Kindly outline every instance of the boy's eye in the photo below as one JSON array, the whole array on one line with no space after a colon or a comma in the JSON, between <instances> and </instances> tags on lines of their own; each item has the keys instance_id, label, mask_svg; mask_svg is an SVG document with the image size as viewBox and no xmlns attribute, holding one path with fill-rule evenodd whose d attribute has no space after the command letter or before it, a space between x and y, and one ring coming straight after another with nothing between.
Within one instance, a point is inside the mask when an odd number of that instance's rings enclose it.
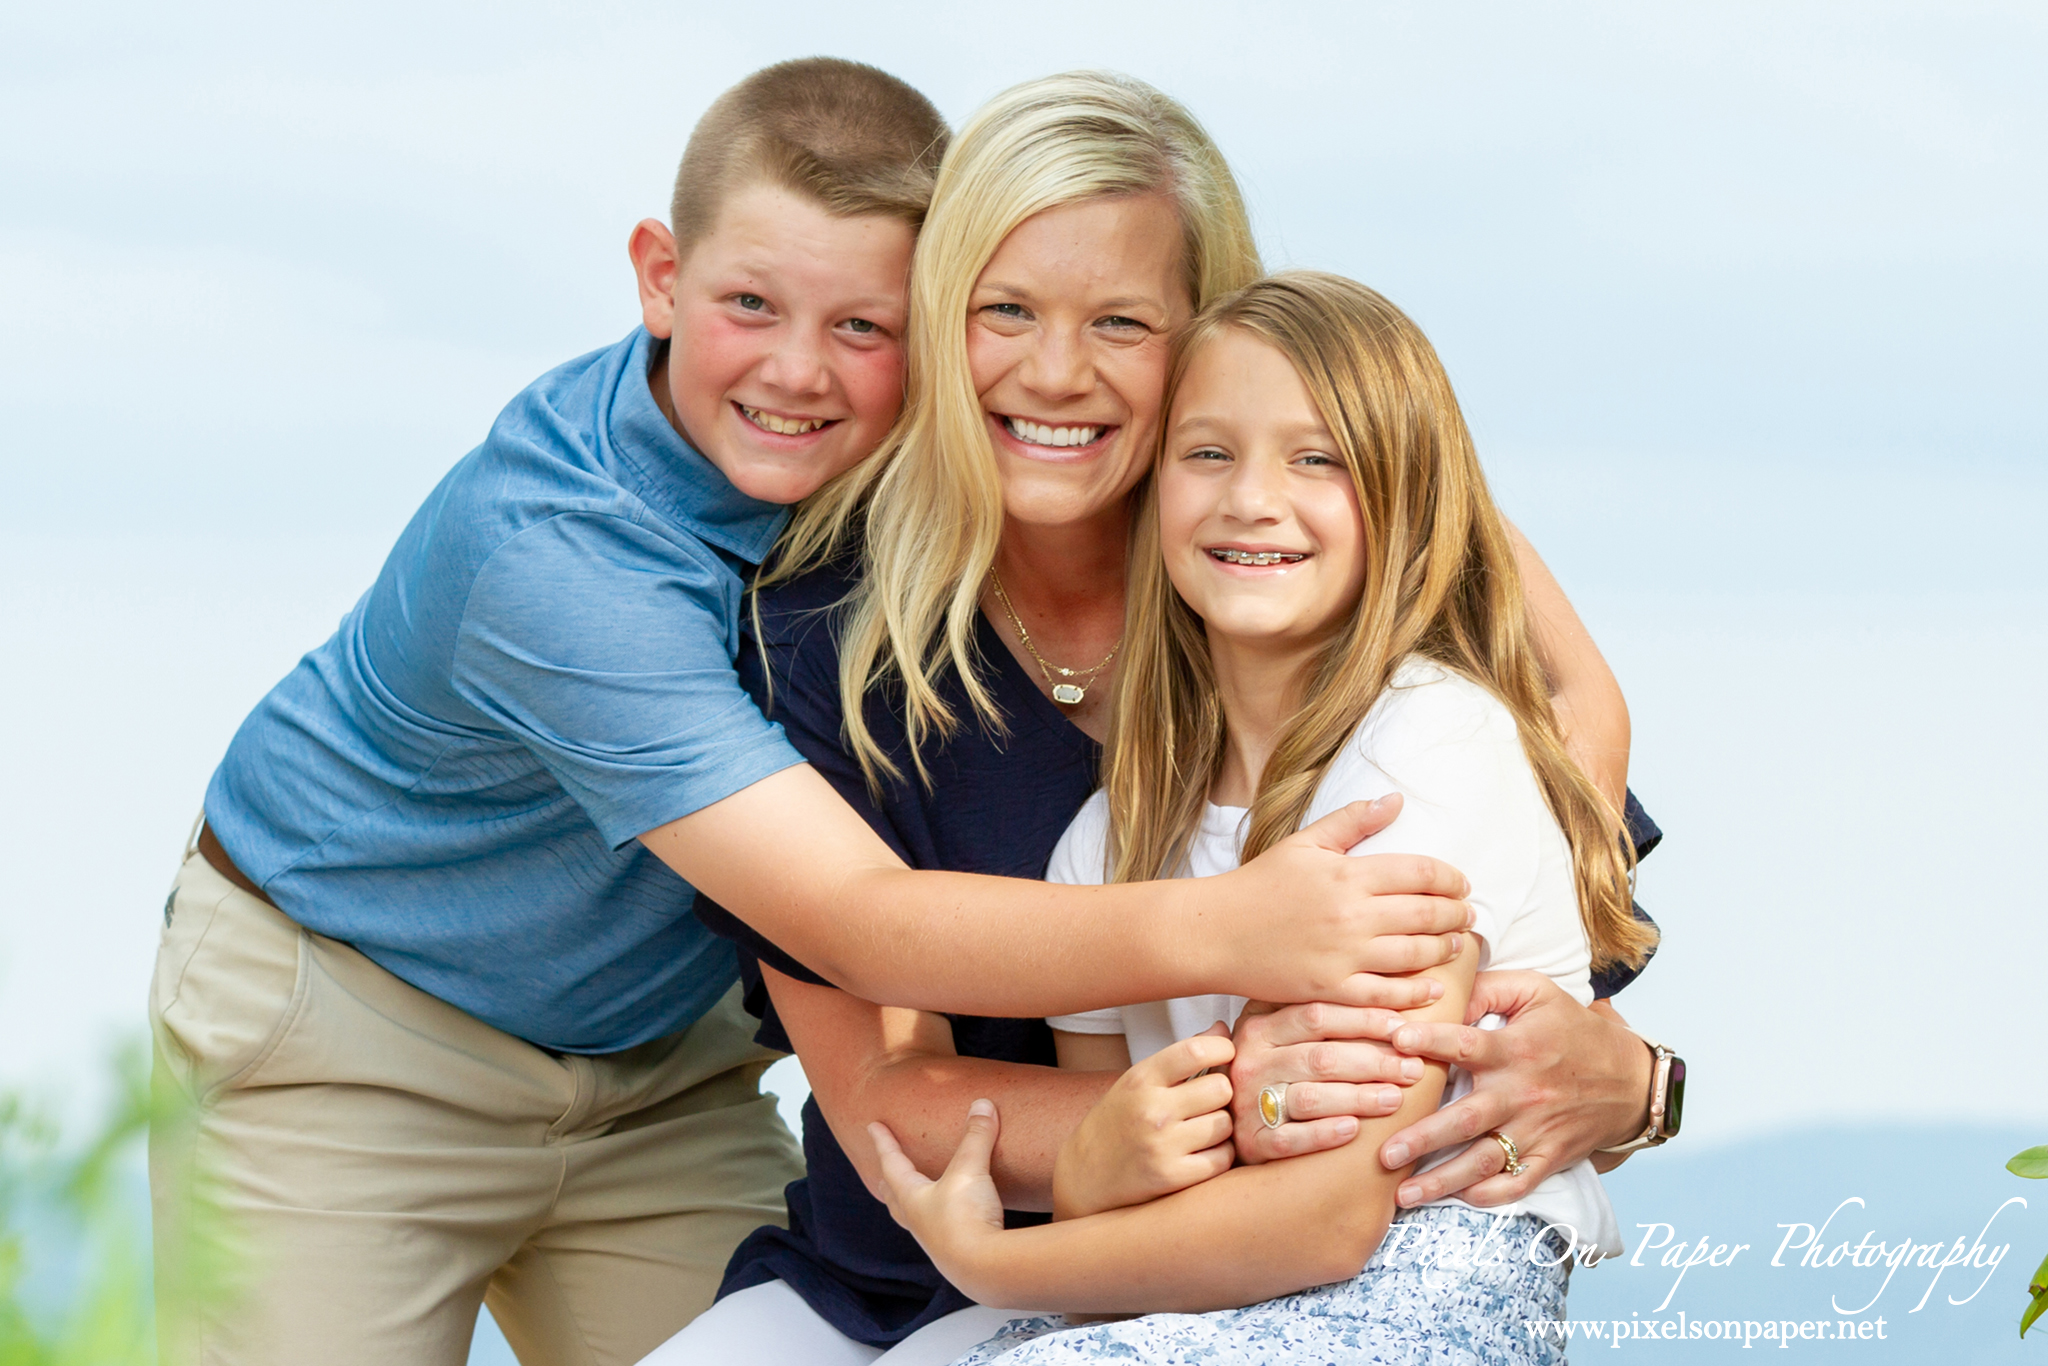
<instances>
[{"instance_id":1,"label":"boy's eye","mask_svg":"<svg viewBox=\"0 0 2048 1366\"><path fill-rule=\"evenodd\" d=\"M754 294L743 293L735 296L735 301L741 308L751 311L759 311L765 309L766 303L762 297Z\"/></svg>"}]
</instances>

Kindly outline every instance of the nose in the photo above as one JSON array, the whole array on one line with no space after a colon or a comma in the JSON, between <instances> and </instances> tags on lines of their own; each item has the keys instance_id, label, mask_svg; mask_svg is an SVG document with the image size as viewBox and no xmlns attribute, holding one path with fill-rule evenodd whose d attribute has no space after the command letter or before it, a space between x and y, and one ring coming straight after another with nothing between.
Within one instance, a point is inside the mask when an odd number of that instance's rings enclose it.
<instances>
[{"instance_id":1,"label":"nose","mask_svg":"<svg viewBox=\"0 0 2048 1366\"><path fill-rule=\"evenodd\" d=\"M1226 485L1221 511L1232 520L1249 525L1278 522L1286 515L1287 502L1282 484L1286 472L1279 462L1255 458L1241 459L1231 470Z\"/></svg>"},{"instance_id":2,"label":"nose","mask_svg":"<svg viewBox=\"0 0 2048 1366\"><path fill-rule=\"evenodd\" d=\"M821 339L805 328L788 328L783 330L774 347L763 361L758 372L763 383L791 396L820 396L830 391L832 379Z\"/></svg>"},{"instance_id":3,"label":"nose","mask_svg":"<svg viewBox=\"0 0 2048 1366\"><path fill-rule=\"evenodd\" d=\"M1034 344L1017 371L1019 382L1034 395L1055 402L1086 396L1095 388L1095 368L1087 347L1074 328L1046 326L1033 333Z\"/></svg>"}]
</instances>

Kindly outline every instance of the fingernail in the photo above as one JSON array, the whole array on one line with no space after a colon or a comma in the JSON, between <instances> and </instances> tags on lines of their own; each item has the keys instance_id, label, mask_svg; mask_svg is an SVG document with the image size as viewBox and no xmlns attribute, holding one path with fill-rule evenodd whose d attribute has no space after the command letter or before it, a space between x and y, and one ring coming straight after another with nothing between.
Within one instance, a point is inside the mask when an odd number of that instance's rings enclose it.
<instances>
[{"instance_id":1,"label":"fingernail","mask_svg":"<svg viewBox=\"0 0 2048 1366\"><path fill-rule=\"evenodd\" d=\"M1389 1041L1398 1049L1405 1050L1419 1046L1421 1037L1419 1029L1411 1027L1403 1027L1394 1032Z\"/></svg>"},{"instance_id":2,"label":"fingernail","mask_svg":"<svg viewBox=\"0 0 2048 1366\"><path fill-rule=\"evenodd\" d=\"M981 1117L993 1116L996 1112L996 1107L990 1099L982 1098L974 1101L970 1107L970 1116Z\"/></svg>"},{"instance_id":3,"label":"fingernail","mask_svg":"<svg viewBox=\"0 0 2048 1366\"><path fill-rule=\"evenodd\" d=\"M1384 1150L1383 1159L1388 1168L1398 1168L1407 1164L1410 1159L1410 1150L1406 1144L1392 1141ZM1405 1202L1416 1188L1412 1186L1402 1186L1398 1196Z\"/></svg>"},{"instance_id":4,"label":"fingernail","mask_svg":"<svg viewBox=\"0 0 2048 1366\"><path fill-rule=\"evenodd\" d=\"M1470 929L1476 925L1476 911L1468 906L1465 928Z\"/></svg>"},{"instance_id":5,"label":"fingernail","mask_svg":"<svg viewBox=\"0 0 2048 1366\"><path fill-rule=\"evenodd\" d=\"M1356 1135L1360 1124L1356 1117L1348 1116L1343 1116L1338 1118L1333 1127L1335 1132L1341 1137L1348 1140Z\"/></svg>"},{"instance_id":6,"label":"fingernail","mask_svg":"<svg viewBox=\"0 0 2048 1366\"><path fill-rule=\"evenodd\" d=\"M1450 955L1453 958L1457 957L1461 948L1460 935L1456 934L1452 934L1449 941Z\"/></svg>"},{"instance_id":7,"label":"fingernail","mask_svg":"<svg viewBox=\"0 0 2048 1366\"><path fill-rule=\"evenodd\" d=\"M1425 979L1426 983L1428 1001L1433 1002L1439 1000L1445 991L1442 983L1434 979Z\"/></svg>"},{"instance_id":8,"label":"fingernail","mask_svg":"<svg viewBox=\"0 0 2048 1366\"><path fill-rule=\"evenodd\" d=\"M1391 800L1391 794L1386 794L1372 800L1370 804L1370 809L1374 811L1383 810Z\"/></svg>"},{"instance_id":9,"label":"fingernail","mask_svg":"<svg viewBox=\"0 0 2048 1366\"><path fill-rule=\"evenodd\" d=\"M1424 1071L1424 1063L1418 1058L1411 1057L1403 1059L1401 1069L1404 1079L1411 1081L1420 1079Z\"/></svg>"},{"instance_id":10,"label":"fingernail","mask_svg":"<svg viewBox=\"0 0 2048 1366\"><path fill-rule=\"evenodd\" d=\"M1397 1203L1404 1207L1413 1207L1421 1202L1421 1192L1419 1187L1411 1185L1403 1185L1397 1193Z\"/></svg>"},{"instance_id":11,"label":"fingernail","mask_svg":"<svg viewBox=\"0 0 2048 1366\"><path fill-rule=\"evenodd\" d=\"M1400 1103L1402 1093L1398 1087L1389 1086L1383 1088L1379 1096L1379 1102L1382 1108L1389 1112L1397 1109Z\"/></svg>"}]
</instances>

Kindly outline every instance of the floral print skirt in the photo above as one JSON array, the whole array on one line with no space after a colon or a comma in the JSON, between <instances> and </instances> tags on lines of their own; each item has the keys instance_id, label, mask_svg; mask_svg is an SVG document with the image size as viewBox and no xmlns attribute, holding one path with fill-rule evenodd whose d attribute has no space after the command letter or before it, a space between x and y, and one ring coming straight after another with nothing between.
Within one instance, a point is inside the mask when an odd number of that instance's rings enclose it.
<instances>
[{"instance_id":1,"label":"floral print skirt","mask_svg":"<svg viewBox=\"0 0 2048 1366\"><path fill-rule=\"evenodd\" d=\"M1307 1366L1365 1363L1406 1366L1554 1366L1565 1361L1562 1346L1543 1329L1563 1317L1571 1258L1566 1242L1534 1216L1501 1217L1464 1206L1438 1205L1401 1213L1376 1255L1356 1278L1237 1309L1197 1314L1157 1313L1120 1321L1074 1326L1058 1315L1016 1319L963 1357L954 1366L1045 1366L1097 1359L1176 1366L1250 1366L1254 1363L1296 1363Z\"/></svg>"}]
</instances>

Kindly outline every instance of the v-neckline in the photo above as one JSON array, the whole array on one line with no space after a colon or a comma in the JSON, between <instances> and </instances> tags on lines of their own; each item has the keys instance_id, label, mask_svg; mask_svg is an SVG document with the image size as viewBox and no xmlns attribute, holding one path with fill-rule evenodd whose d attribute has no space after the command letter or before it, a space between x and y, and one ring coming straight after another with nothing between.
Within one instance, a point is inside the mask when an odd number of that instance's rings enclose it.
<instances>
[{"instance_id":1,"label":"v-neckline","mask_svg":"<svg viewBox=\"0 0 2048 1366\"><path fill-rule=\"evenodd\" d=\"M1092 754L1100 752L1100 743L1070 720L1036 685L985 612L977 609L977 645L982 652L996 660L999 675L1027 698L1025 708L1042 727L1069 746Z\"/></svg>"}]
</instances>

